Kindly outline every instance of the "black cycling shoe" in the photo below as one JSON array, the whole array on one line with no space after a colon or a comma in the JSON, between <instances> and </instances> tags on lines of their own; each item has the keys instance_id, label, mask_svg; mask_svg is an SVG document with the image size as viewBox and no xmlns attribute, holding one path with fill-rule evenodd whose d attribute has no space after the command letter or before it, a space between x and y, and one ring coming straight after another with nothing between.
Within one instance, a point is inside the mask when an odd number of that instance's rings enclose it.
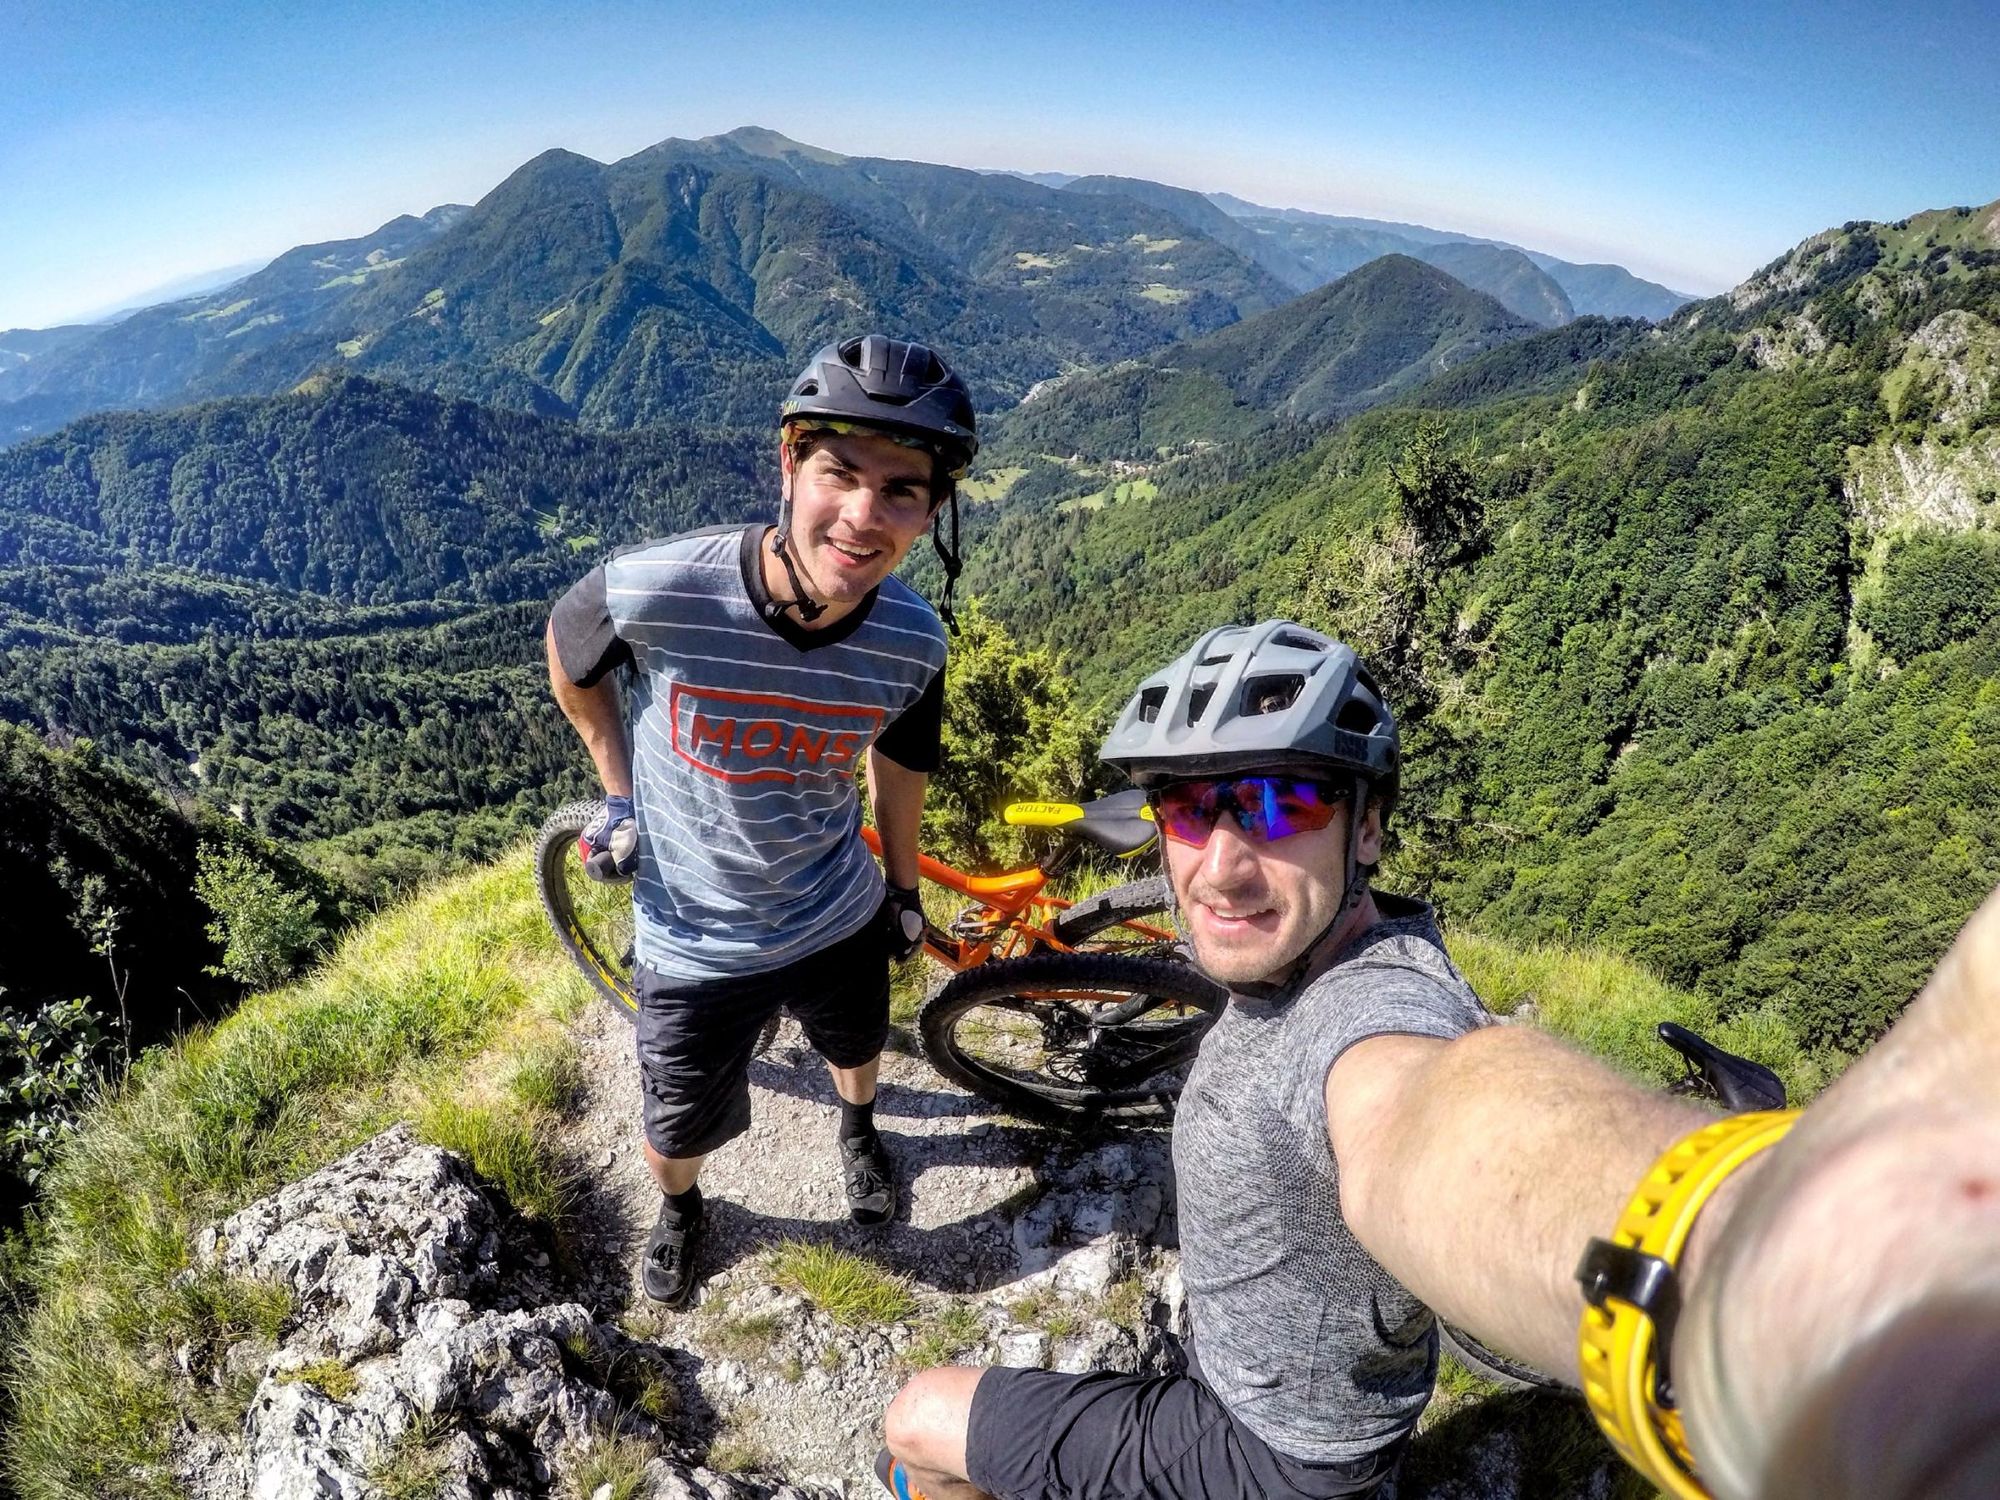
<instances>
[{"instance_id":1,"label":"black cycling shoe","mask_svg":"<svg viewBox=\"0 0 2000 1500\"><path fill-rule=\"evenodd\" d=\"M872 1226L888 1222L896 1213L897 1199L893 1165L878 1135L872 1133L864 1137L840 1140L839 1146L844 1172L844 1188L852 1220L859 1225Z\"/></svg>"},{"instance_id":2,"label":"black cycling shoe","mask_svg":"<svg viewBox=\"0 0 2000 1500\"><path fill-rule=\"evenodd\" d=\"M677 1215L664 1198L648 1243L642 1267L642 1285L648 1297L673 1309L686 1308L699 1282L696 1274L706 1210L698 1208L690 1215Z\"/></svg>"}]
</instances>

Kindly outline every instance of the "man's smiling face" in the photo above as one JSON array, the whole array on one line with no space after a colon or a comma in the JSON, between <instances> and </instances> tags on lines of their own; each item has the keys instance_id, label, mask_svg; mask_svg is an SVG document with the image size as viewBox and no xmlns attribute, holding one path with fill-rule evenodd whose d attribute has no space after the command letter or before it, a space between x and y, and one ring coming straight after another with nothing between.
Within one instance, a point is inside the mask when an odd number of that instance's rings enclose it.
<instances>
[{"instance_id":1,"label":"man's smiling face","mask_svg":"<svg viewBox=\"0 0 2000 1500\"><path fill-rule=\"evenodd\" d=\"M1164 838L1165 862L1199 968L1226 986L1276 981L1338 917L1342 910L1349 812L1344 806L1326 827L1267 841L1244 832L1234 817L1223 816L1200 847ZM1374 863L1381 851L1380 814L1371 806L1356 853L1363 863Z\"/></svg>"},{"instance_id":2,"label":"man's smiling face","mask_svg":"<svg viewBox=\"0 0 2000 1500\"><path fill-rule=\"evenodd\" d=\"M793 447L785 447L782 464L792 497L791 543L808 591L829 608L829 621L845 614L893 571L931 522L933 461L928 453L873 434L831 434L815 439L807 456L795 462ZM779 597L784 593L781 577L768 580Z\"/></svg>"}]
</instances>

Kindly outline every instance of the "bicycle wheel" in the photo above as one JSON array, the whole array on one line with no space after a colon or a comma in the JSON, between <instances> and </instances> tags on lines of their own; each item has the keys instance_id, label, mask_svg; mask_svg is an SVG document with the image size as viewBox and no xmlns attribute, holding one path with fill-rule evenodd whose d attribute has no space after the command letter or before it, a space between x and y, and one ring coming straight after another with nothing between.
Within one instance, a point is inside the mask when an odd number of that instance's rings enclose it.
<instances>
[{"instance_id":1,"label":"bicycle wheel","mask_svg":"<svg viewBox=\"0 0 2000 1500\"><path fill-rule=\"evenodd\" d=\"M558 941L594 990L628 1020L637 1014L630 981L634 963L631 889L628 884L608 884L589 878L577 853L577 842L585 827L599 814L602 803L576 800L561 807L544 822L536 837L534 854L537 891Z\"/></svg>"},{"instance_id":2,"label":"bicycle wheel","mask_svg":"<svg viewBox=\"0 0 2000 1500\"><path fill-rule=\"evenodd\" d=\"M584 829L600 813L603 803L585 800L564 804L544 822L536 836L534 857L537 891L558 941L595 991L629 1022L637 1018L637 1005L630 982L635 964L631 885L595 881L585 871L576 847ZM754 1047L757 1055L767 1054L778 1038L782 1016L775 1014L764 1024Z\"/></svg>"},{"instance_id":3,"label":"bicycle wheel","mask_svg":"<svg viewBox=\"0 0 2000 1500\"><path fill-rule=\"evenodd\" d=\"M943 1076L1026 1117L1073 1123L1081 1119L1160 1120L1170 1115L1188 1066L1225 996L1222 990L1184 964L1162 959L1080 953L1034 955L976 965L952 979L919 1008L918 1030L926 1057Z\"/></svg>"},{"instance_id":4,"label":"bicycle wheel","mask_svg":"<svg viewBox=\"0 0 2000 1500\"><path fill-rule=\"evenodd\" d=\"M1056 915L1048 924L1052 935L1073 949L1139 957L1186 958L1173 926L1171 889L1165 875L1156 875L1115 887L1082 900Z\"/></svg>"}]
</instances>

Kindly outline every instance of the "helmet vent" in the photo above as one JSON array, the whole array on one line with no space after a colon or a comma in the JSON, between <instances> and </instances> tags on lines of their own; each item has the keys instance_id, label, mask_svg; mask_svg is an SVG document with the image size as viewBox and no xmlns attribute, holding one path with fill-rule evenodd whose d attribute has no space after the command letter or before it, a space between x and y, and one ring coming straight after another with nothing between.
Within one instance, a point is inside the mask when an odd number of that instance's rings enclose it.
<instances>
[{"instance_id":1,"label":"helmet vent","mask_svg":"<svg viewBox=\"0 0 2000 1500\"><path fill-rule=\"evenodd\" d=\"M1160 710L1165 698L1166 691L1165 687L1149 687L1142 690L1139 700L1138 711L1139 722L1152 723L1157 722Z\"/></svg>"},{"instance_id":2,"label":"helmet vent","mask_svg":"<svg viewBox=\"0 0 2000 1500\"><path fill-rule=\"evenodd\" d=\"M1379 724L1379 716L1371 705L1359 700L1351 700L1342 707L1335 720L1336 728L1347 730L1365 737L1375 733Z\"/></svg>"},{"instance_id":3,"label":"helmet vent","mask_svg":"<svg viewBox=\"0 0 2000 1500\"><path fill-rule=\"evenodd\" d=\"M1195 687L1190 696L1189 711L1189 720L1190 724L1200 722L1214 691L1213 684Z\"/></svg>"},{"instance_id":4,"label":"helmet vent","mask_svg":"<svg viewBox=\"0 0 2000 1500\"><path fill-rule=\"evenodd\" d=\"M1253 678L1244 684L1241 694L1239 712L1246 716L1280 712L1290 707L1304 687L1304 676L1295 674Z\"/></svg>"}]
</instances>

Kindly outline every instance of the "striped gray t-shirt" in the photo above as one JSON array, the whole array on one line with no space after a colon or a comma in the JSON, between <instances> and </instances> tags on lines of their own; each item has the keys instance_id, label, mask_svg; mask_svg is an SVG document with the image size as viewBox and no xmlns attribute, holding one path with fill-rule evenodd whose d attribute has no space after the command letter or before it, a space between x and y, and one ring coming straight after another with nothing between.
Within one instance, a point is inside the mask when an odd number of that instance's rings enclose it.
<instances>
[{"instance_id":1,"label":"striped gray t-shirt","mask_svg":"<svg viewBox=\"0 0 2000 1500\"><path fill-rule=\"evenodd\" d=\"M1334 1064L1349 1047L1371 1035L1408 1034L1450 1039L1493 1020L1447 957L1429 906L1378 892L1381 921L1351 942L1328 969L1288 996L1261 998L1235 994L1203 1041L1180 1100L1173 1135L1182 1272L1202 1375L1235 1417L1278 1452L1309 1462L1355 1461L1385 1449L1413 1429L1432 1391L1438 1354L1434 1316L1356 1242L1340 1214L1339 1175L1328 1134L1325 1085Z\"/></svg>"},{"instance_id":2,"label":"striped gray t-shirt","mask_svg":"<svg viewBox=\"0 0 2000 1500\"><path fill-rule=\"evenodd\" d=\"M711 529L621 551L559 601L553 620L559 657L571 680L587 685L621 662L640 840L634 893L636 959L666 977L700 980L776 969L849 936L871 919L885 891L879 866L862 841L856 773L871 746L913 770L933 771L937 762L945 636L933 608L894 577L834 626L807 632L788 617L769 618L757 547L765 527Z\"/></svg>"}]
</instances>

